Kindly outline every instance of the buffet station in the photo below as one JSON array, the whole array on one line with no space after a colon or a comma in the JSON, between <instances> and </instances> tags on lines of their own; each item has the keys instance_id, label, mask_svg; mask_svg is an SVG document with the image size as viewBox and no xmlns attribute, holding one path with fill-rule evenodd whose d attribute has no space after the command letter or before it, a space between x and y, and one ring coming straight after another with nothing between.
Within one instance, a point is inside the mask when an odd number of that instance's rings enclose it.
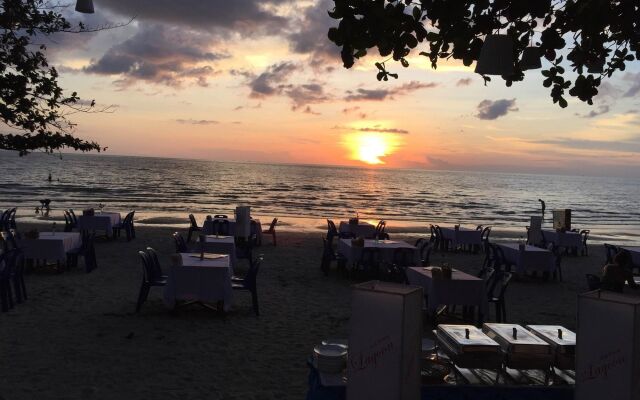
<instances>
[{"instance_id":1,"label":"buffet station","mask_svg":"<svg viewBox=\"0 0 640 400\"><path fill-rule=\"evenodd\" d=\"M567 400L574 399L576 334L565 327L554 325L523 325L498 323L486 323L479 327L472 325L439 324L425 339L422 334L422 303L416 301L422 294L422 288L406 285L395 287L390 283L368 282L354 287L350 333L348 339L327 339L316 345L308 362L310 370L307 400L352 399L398 399L402 400L433 399L550 399Z\"/></svg>"}]
</instances>

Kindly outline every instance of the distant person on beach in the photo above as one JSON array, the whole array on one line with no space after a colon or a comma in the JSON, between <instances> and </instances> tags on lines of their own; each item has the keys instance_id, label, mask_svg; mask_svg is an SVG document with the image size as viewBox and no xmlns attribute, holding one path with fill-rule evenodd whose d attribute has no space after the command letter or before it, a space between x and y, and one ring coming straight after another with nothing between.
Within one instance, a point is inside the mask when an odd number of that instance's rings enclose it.
<instances>
[{"instance_id":1,"label":"distant person on beach","mask_svg":"<svg viewBox=\"0 0 640 400\"><path fill-rule=\"evenodd\" d=\"M545 211L546 209L546 205L545 203L542 199L538 199L538 200L541 204L542 216L544 220Z\"/></svg>"},{"instance_id":2,"label":"distant person on beach","mask_svg":"<svg viewBox=\"0 0 640 400\"><path fill-rule=\"evenodd\" d=\"M605 265L603 269L603 274L601 282L601 289L618 292L623 292L624 287L626 282L630 288L638 289L640 285L636 284L633 277L631 255L628 251L622 250L615 255L612 263Z\"/></svg>"},{"instance_id":3,"label":"distant person on beach","mask_svg":"<svg viewBox=\"0 0 640 400\"><path fill-rule=\"evenodd\" d=\"M48 181L51 182L52 182L52 176L50 172L48 175Z\"/></svg>"}]
</instances>

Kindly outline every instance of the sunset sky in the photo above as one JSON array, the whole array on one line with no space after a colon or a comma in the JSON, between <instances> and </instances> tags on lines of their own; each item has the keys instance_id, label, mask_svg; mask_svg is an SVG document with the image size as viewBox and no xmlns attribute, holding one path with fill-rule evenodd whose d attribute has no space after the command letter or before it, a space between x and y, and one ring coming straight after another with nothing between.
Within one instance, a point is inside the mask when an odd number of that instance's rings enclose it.
<instances>
[{"instance_id":1,"label":"sunset sky","mask_svg":"<svg viewBox=\"0 0 640 400\"><path fill-rule=\"evenodd\" d=\"M400 74L399 80L377 82L373 63L381 59L373 52L351 70L344 69L339 59L339 49L326 39L326 31L336 23L326 15L332 1L309 1L95 0L95 15L82 15L66 9L68 19L94 26L126 22L135 15L135 20L127 26L91 34L66 34L48 40L50 58L60 71L62 86L86 99L96 99L99 106L117 105L116 112L73 116L79 137L94 139L109 147L108 154L160 156L216 160L345 165L372 165L407 168L450 169L640 176L640 66L638 62L605 83L593 107L571 98L567 110L553 104L539 71L527 71L526 80L508 89L499 78L485 87L479 75L457 63L442 64L435 72L425 58L415 55L408 70L395 63L389 69Z\"/></svg>"}]
</instances>

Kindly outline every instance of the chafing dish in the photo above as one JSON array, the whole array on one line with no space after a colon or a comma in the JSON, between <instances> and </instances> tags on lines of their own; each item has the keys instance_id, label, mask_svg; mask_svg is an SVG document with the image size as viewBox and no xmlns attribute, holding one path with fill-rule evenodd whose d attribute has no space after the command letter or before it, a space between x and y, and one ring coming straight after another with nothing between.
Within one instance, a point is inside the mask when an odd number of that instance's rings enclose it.
<instances>
[{"instance_id":1,"label":"chafing dish","mask_svg":"<svg viewBox=\"0 0 640 400\"><path fill-rule=\"evenodd\" d=\"M540 369L548 371L553 363L553 353L549 344L531 332L520 325L514 324L484 323L482 331L498 343L505 354L505 366L509 368L520 369Z\"/></svg>"},{"instance_id":2,"label":"chafing dish","mask_svg":"<svg viewBox=\"0 0 640 400\"><path fill-rule=\"evenodd\" d=\"M527 329L550 345L554 357L553 366L557 368L565 370L569 369L571 370L575 369L575 356L576 334L573 332L559 325L527 325Z\"/></svg>"},{"instance_id":3,"label":"chafing dish","mask_svg":"<svg viewBox=\"0 0 640 400\"><path fill-rule=\"evenodd\" d=\"M495 369L499 370L502 364L503 356L498 343L489 337L476 327L472 325L450 325L440 324L435 332L436 338L440 348L457 366L464 368Z\"/></svg>"}]
</instances>

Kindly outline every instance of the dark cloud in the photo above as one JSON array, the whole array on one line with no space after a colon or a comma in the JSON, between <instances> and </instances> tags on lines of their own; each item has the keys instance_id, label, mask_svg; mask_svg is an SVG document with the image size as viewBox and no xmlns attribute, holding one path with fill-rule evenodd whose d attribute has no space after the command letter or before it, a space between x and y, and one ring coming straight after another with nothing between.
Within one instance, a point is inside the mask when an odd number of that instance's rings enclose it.
<instances>
[{"instance_id":1,"label":"dark cloud","mask_svg":"<svg viewBox=\"0 0 640 400\"><path fill-rule=\"evenodd\" d=\"M537 140L530 140L526 142L536 144L543 144L556 146L573 149L584 150L600 150L617 152L640 153L640 135L637 135L626 140L614 140L610 141L604 140L592 140L584 139L564 138Z\"/></svg>"},{"instance_id":2,"label":"dark cloud","mask_svg":"<svg viewBox=\"0 0 640 400\"><path fill-rule=\"evenodd\" d=\"M239 72L238 74L243 75L251 79L248 84L251 90L250 97L255 98L262 98L279 94L281 94L286 87L291 74L301 68L292 62L283 62L281 63L272 65L268 67L266 71L256 76L245 72Z\"/></svg>"},{"instance_id":3,"label":"dark cloud","mask_svg":"<svg viewBox=\"0 0 640 400\"><path fill-rule=\"evenodd\" d=\"M101 58L92 61L90 65L84 68L84 72L105 75L117 75L121 78L117 82L121 85L126 86L133 83L137 80L177 87L186 81L193 81L202 86L206 86L208 77L217 73L210 65L201 65L229 57L225 52L210 52L211 39L209 35L177 28L171 28L164 25L152 25L142 29L131 38L110 48Z\"/></svg>"},{"instance_id":4,"label":"dark cloud","mask_svg":"<svg viewBox=\"0 0 640 400\"><path fill-rule=\"evenodd\" d=\"M402 135L411 133L407 130L395 128L385 128L379 125L377 125L370 127L365 127L357 128L345 126L341 126L336 125L332 129L342 130L346 130L362 132L374 132L383 133L402 134Z\"/></svg>"},{"instance_id":5,"label":"dark cloud","mask_svg":"<svg viewBox=\"0 0 640 400\"><path fill-rule=\"evenodd\" d=\"M627 81L632 82L627 90L623 95L623 97L633 97L640 93L640 71L639 73L633 74L634 73L629 73L625 74L624 79Z\"/></svg>"},{"instance_id":6,"label":"dark cloud","mask_svg":"<svg viewBox=\"0 0 640 400\"><path fill-rule=\"evenodd\" d=\"M290 3L294 0L231 0L179 0L96 0L95 9L99 10L103 8L124 16L136 16L136 20L165 23L171 26L180 25L189 29L198 29L218 33L226 31L241 35L253 35L257 33L278 33L286 23L286 19L272 11L269 6Z\"/></svg>"},{"instance_id":7,"label":"dark cloud","mask_svg":"<svg viewBox=\"0 0 640 400\"><path fill-rule=\"evenodd\" d=\"M358 116L362 119L366 118L367 116L367 114L363 112L359 111L362 109L358 106L353 106L355 107L348 107L343 109L342 112L342 113L346 114L350 114L357 113Z\"/></svg>"},{"instance_id":8,"label":"dark cloud","mask_svg":"<svg viewBox=\"0 0 640 400\"><path fill-rule=\"evenodd\" d=\"M468 86L473 82L472 78L461 78L456 82L456 86Z\"/></svg>"},{"instance_id":9,"label":"dark cloud","mask_svg":"<svg viewBox=\"0 0 640 400\"><path fill-rule=\"evenodd\" d=\"M308 7L301 13L301 18L293 21L292 25L296 27L287 35L290 43L291 50L296 53L305 54L309 54L309 65L316 70L321 69L325 71L330 71L334 69L336 65L340 65L340 48L327 39L327 33L330 27L336 25L337 21L328 16L328 10L332 10L335 6L334 0L321 0L316 3Z\"/></svg>"},{"instance_id":10,"label":"dark cloud","mask_svg":"<svg viewBox=\"0 0 640 400\"><path fill-rule=\"evenodd\" d=\"M306 106L306 108L304 108L302 112L305 113L315 115L321 115L321 113L317 112L313 110L312 110L310 106Z\"/></svg>"},{"instance_id":11,"label":"dark cloud","mask_svg":"<svg viewBox=\"0 0 640 400\"><path fill-rule=\"evenodd\" d=\"M583 115L580 115L584 118L593 118L598 116L604 114L608 113L610 110L610 106L605 104L605 105L598 106L597 110L592 110L588 113Z\"/></svg>"},{"instance_id":12,"label":"dark cloud","mask_svg":"<svg viewBox=\"0 0 640 400\"><path fill-rule=\"evenodd\" d=\"M204 120L184 119L176 119L176 122L183 124L202 125L210 125L219 124L219 121L215 120Z\"/></svg>"},{"instance_id":13,"label":"dark cloud","mask_svg":"<svg viewBox=\"0 0 640 400\"><path fill-rule=\"evenodd\" d=\"M432 82L424 83L416 81L412 81L402 85L388 89L369 89L359 88L354 91L347 91L344 99L347 101L381 101L387 99L392 99L396 97L408 94L417 90L437 87L438 83Z\"/></svg>"},{"instance_id":14,"label":"dark cloud","mask_svg":"<svg viewBox=\"0 0 640 400\"><path fill-rule=\"evenodd\" d=\"M325 84L313 81L308 83L300 84L290 83L292 74L303 69L301 65L290 62L282 62L282 63L271 65L263 72L257 75L246 71L236 70L229 71L232 75L241 76L247 78L247 84L251 91L249 97L254 98L263 99L268 97L277 96L284 96L289 98L292 103L292 110L302 110L303 112L315 114L308 105L313 104L322 103L332 99L332 97L324 91Z\"/></svg>"},{"instance_id":15,"label":"dark cloud","mask_svg":"<svg viewBox=\"0 0 640 400\"><path fill-rule=\"evenodd\" d=\"M477 107L478 113L476 116L477 118L485 120L494 120L502 116L504 116L508 113L514 111L518 111L518 108L516 106L516 98L512 99L502 99L493 101L486 99L480 102Z\"/></svg>"}]
</instances>

